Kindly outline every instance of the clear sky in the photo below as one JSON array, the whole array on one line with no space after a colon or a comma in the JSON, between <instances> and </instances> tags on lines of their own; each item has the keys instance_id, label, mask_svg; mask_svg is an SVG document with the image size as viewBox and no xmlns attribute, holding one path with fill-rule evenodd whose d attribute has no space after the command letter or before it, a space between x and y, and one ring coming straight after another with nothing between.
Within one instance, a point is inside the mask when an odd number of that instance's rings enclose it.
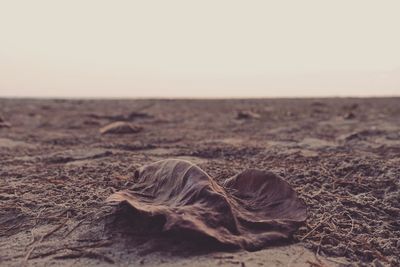
<instances>
[{"instance_id":1,"label":"clear sky","mask_svg":"<svg viewBox=\"0 0 400 267\"><path fill-rule=\"evenodd\" d=\"M245 97L350 96L400 95L400 1L336 0L250 1L218 0L173 0L147 1L95 0L26 0L0 0L0 96L71 97Z\"/></svg>"}]
</instances>

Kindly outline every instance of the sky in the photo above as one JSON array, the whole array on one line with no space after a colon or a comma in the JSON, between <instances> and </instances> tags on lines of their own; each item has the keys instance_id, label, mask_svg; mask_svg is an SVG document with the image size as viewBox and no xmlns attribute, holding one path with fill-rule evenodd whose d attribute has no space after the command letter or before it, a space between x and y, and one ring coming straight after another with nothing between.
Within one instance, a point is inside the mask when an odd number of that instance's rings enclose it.
<instances>
[{"instance_id":1,"label":"sky","mask_svg":"<svg viewBox=\"0 0 400 267\"><path fill-rule=\"evenodd\" d=\"M181 0L112 1L92 0L12 0L0 0L0 97L114 97L198 97L202 98L227 97L387 96L400 96L400 1L316 0L289 1Z\"/></svg>"}]
</instances>

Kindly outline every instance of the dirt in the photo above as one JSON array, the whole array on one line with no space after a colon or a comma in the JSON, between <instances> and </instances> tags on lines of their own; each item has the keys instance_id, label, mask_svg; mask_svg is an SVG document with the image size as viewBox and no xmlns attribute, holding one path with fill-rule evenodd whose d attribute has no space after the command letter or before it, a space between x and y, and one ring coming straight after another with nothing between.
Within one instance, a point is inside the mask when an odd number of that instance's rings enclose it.
<instances>
[{"instance_id":1,"label":"dirt","mask_svg":"<svg viewBox=\"0 0 400 267\"><path fill-rule=\"evenodd\" d=\"M5 266L81 265L200 266L292 266L381 265L400 266L400 193L400 98L381 98L377 99L302 99L218 100L36 100L0 99L0 118L4 127L0 127L0 265ZM133 230L123 212L105 204L105 199L113 193L131 186L136 168L166 158L185 159L197 164L220 183L225 179L247 168L265 169L277 173L293 187L308 206L308 219L288 244L268 248L255 252L225 249L192 237L162 236ZM141 131L123 134L101 135L99 129L117 121L123 121L140 127Z\"/></svg>"}]
</instances>

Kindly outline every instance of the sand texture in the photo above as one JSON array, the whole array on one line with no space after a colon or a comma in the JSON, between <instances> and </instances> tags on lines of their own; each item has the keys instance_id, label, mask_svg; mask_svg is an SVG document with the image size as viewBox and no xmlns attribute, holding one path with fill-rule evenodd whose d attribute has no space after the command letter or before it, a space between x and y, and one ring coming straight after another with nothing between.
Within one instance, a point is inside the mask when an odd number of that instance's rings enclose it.
<instances>
[{"instance_id":1,"label":"sand texture","mask_svg":"<svg viewBox=\"0 0 400 267\"><path fill-rule=\"evenodd\" d=\"M197 100L34 100L0 99L0 266L7 266L218 266L337 266L343 264L386 266L399 266L400 244L400 98L383 98L379 99L327 99ZM234 196L235 190L225 189L237 186L227 179L250 169L266 170L277 175L295 191L299 200L307 205L307 219L298 229L290 230L289 238L278 244L263 244L262 249L254 252L246 251L251 241L235 247L224 247L213 239L201 238L195 235L161 231L156 220L139 219L132 210L136 205L115 206L106 202L106 198L127 190L134 190L142 167L155 162L171 158L191 162L212 178L211 187L225 190L242 204L256 195L248 192ZM247 211L240 204L238 210L234 210L234 218ZM254 234L257 241L257 233L251 223L246 225Z\"/></svg>"}]
</instances>

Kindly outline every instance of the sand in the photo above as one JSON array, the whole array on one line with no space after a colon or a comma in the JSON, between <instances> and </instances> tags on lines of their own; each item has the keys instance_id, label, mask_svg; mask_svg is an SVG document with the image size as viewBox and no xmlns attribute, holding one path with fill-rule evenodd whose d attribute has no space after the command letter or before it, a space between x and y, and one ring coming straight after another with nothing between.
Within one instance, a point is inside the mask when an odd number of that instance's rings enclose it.
<instances>
[{"instance_id":1,"label":"sand","mask_svg":"<svg viewBox=\"0 0 400 267\"><path fill-rule=\"evenodd\" d=\"M37 265L84 265L197 266L334 266L346 263L398 266L400 251L400 203L399 185L400 167L400 99L396 98L354 99L198 100L30 100L0 99L0 116L3 122L0 131L0 266ZM210 245L207 250L199 249L197 240L137 233L129 230L129 218L125 218L123 213L105 204L105 199L113 193L129 187L133 180L135 170L143 165L168 158L187 159L198 165L219 182L247 168L267 169L278 174L291 184L308 206L308 219L289 243L253 252L240 250L228 251ZM100 129L119 120L142 130L128 133L101 134Z\"/></svg>"}]
</instances>

